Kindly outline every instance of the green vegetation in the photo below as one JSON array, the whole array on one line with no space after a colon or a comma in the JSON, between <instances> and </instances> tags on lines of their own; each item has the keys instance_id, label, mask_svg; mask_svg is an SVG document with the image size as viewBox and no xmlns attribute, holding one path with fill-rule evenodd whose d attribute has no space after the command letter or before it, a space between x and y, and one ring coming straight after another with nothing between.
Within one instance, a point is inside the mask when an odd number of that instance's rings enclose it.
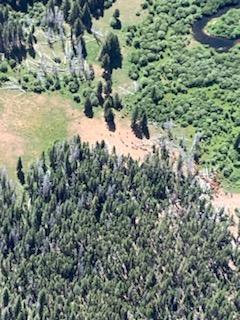
<instances>
[{"instance_id":1,"label":"green vegetation","mask_svg":"<svg viewBox=\"0 0 240 320\"><path fill-rule=\"evenodd\" d=\"M237 45L227 52L221 53L201 45L189 46L192 37L191 30L192 24L204 14L215 12L220 5L224 5L228 1L187 1L173 0L170 7L168 1L164 0L149 1L144 2L143 7L146 13L145 21L138 25L129 26L126 35L126 43L134 50L129 58L131 65L129 72L129 76L138 83L138 92L128 97L126 103L132 111L137 105L140 111L145 110L150 119L161 124L171 120L178 126L188 129L193 127L195 132L201 133L201 157L200 162L201 166L221 173L222 178L236 188L240 189L239 180L239 152L233 147L239 133L239 99L240 49Z\"/></svg>"},{"instance_id":2,"label":"green vegetation","mask_svg":"<svg viewBox=\"0 0 240 320\"><path fill-rule=\"evenodd\" d=\"M76 104L85 103L86 98L90 101L92 106L103 106L106 99L109 108L114 108L113 103L109 103L109 96L113 99L111 93L116 91L127 98L123 100L123 105L132 110L137 106L141 115L145 111L145 117L162 125L169 120L188 131L188 126L201 135L201 155L200 164L208 169L221 172L222 179L239 189L239 152L233 147L239 132L238 109L240 52L238 45L226 53L220 53L200 45L190 47L192 23L204 14L213 13L221 6L232 2L224 0L185 1L173 0L171 8L166 0L144 1L142 4L141 19L137 10L138 0L128 4L121 0L115 3L111 1L90 2L82 1L47 1L45 6L40 2L35 3L27 8L19 3L11 2L12 8L18 7L17 13L8 6L2 5L2 26L9 28L8 20L13 16L20 21L23 28L23 39L20 43L25 44L26 58L22 56L23 62L19 65L20 59L14 60L14 56L0 63L0 82L3 87L15 86L26 91L33 91L37 93L57 91L65 96L74 100ZM104 91L99 100L97 93L97 83L102 75ZM28 31L30 35L26 41L24 34ZM38 52L42 52L44 56L38 57ZM112 112L107 110L107 115L112 116ZM6 53L3 45L1 51ZM111 10L103 11L110 6ZM120 22L121 28L116 27Z\"/></svg>"},{"instance_id":3,"label":"green vegetation","mask_svg":"<svg viewBox=\"0 0 240 320\"><path fill-rule=\"evenodd\" d=\"M239 251L233 247L233 240L228 230L229 222L223 212L215 212L207 200L207 195L202 193L195 176L186 176L180 160L177 171L172 169L167 149L163 146L160 155L155 149L155 154L141 165L130 158L107 153L103 141L93 151L77 137L72 142L55 144L51 150L38 161L33 164L29 172L23 171L25 175L25 185L18 198L3 172L0 176L0 204L1 218L0 223L1 319L92 319L197 319L222 319L237 320L240 311L239 280L238 270L240 263ZM229 261L236 267L230 269ZM18 164L18 172L23 170Z\"/></svg>"},{"instance_id":4,"label":"green vegetation","mask_svg":"<svg viewBox=\"0 0 240 320\"><path fill-rule=\"evenodd\" d=\"M240 187L240 123L239 118L240 46L222 54L200 44L194 47L189 45L192 39L191 26L202 15L211 13L232 0L170 0L144 0L141 10L136 9L139 0L126 1L96 0L59 0L25 1L5 0L0 6L0 87L35 93L16 94L1 91L0 116L0 127L3 140L0 157L7 161L10 152L17 154L18 160L15 164L15 173L19 182L15 189L4 171L0 171L0 320L7 320L157 320L161 319L186 320L237 320L240 314L239 273L240 262L239 241L229 231L232 222L222 210L215 210L211 204L211 192L201 190L198 174L188 169L181 154L176 157L170 153L172 134L179 135L181 150L185 152L186 146L182 138L194 137L194 143L189 149L189 162L218 171L233 186ZM141 163L131 158L108 152L104 140L92 148L77 136L70 141L51 143L57 139L63 141L68 131L67 101L53 91L72 99L75 106L82 105L84 114L91 119L100 107L109 130L115 131L115 112L125 108L132 113L131 128L138 138L149 138L148 119L161 124L169 136L168 147L162 140L160 150L154 145L152 153ZM28 160L42 151L42 156L27 169ZM70 112L80 123L79 113ZM123 97L119 94L121 89L125 90Z\"/></svg>"},{"instance_id":5,"label":"green vegetation","mask_svg":"<svg viewBox=\"0 0 240 320\"><path fill-rule=\"evenodd\" d=\"M225 14L220 17L215 19L208 24L206 28L206 30L209 34L217 36L224 37L232 39L235 39L240 37L240 9L231 9Z\"/></svg>"}]
</instances>

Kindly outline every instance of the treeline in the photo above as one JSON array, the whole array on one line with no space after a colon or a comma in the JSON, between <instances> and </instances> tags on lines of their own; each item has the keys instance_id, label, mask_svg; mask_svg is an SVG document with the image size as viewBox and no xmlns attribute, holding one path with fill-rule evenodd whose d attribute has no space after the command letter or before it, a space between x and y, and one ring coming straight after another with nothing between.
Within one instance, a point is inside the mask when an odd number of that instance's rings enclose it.
<instances>
[{"instance_id":1,"label":"treeline","mask_svg":"<svg viewBox=\"0 0 240 320\"><path fill-rule=\"evenodd\" d=\"M1 280L0 286L1 304L1 319L49 319L92 319L210 319L237 319L240 311L239 280L239 253L232 245L233 240L228 230L229 222L222 211L215 212L198 185L197 177L191 175L185 176L180 161L174 171L167 150L164 146L159 154L156 150L142 165L130 158L107 153L104 142L97 144L93 151L76 136L70 143L56 143L49 152L31 166L29 172L24 172L21 161L18 162L18 176L24 188L17 195L4 173L0 174L0 258Z\"/></svg>"},{"instance_id":2,"label":"treeline","mask_svg":"<svg viewBox=\"0 0 240 320\"><path fill-rule=\"evenodd\" d=\"M20 60L26 54L26 50L33 47L32 34L33 33L31 30L28 36L26 36L21 23L19 17L15 16L11 10L6 6L0 4L0 53L2 53L8 58L15 58L16 60Z\"/></svg>"},{"instance_id":3,"label":"treeline","mask_svg":"<svg viewBox=\"0 0 240 320\"><path fill-rule=\"evenodd\" d=\"M77 4L81 7L82 7L86 4L88 5L92 13L96 16L98 16L102 14L104 9L110 7L115 0L79 0L81 1L73 0L55 0L54 3L55 5L60 7L61 5L65 6L66 2L69 3L69 8L72 4L73 7L76 3ZM46 5L53 0L1 0L0 3L5 4L9 4L13 9L21 11L27 11L29 7L33 6L34 3L40 2Z\"/></svg>"}]
</instances>

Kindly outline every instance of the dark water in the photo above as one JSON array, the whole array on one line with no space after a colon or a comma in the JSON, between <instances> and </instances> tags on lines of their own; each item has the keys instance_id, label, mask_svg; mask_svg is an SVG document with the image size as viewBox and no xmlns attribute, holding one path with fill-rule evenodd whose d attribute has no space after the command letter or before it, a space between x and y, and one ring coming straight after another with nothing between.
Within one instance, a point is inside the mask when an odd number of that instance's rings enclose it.
<instances>
[{"instance_id":1,"label":"dark water","mask_svg":"<svg viewBox=\"0 0 240 320\"><path fill-rule=\"evenodd\" d=\"M224 14L230 9L235 8L240 8L240 1L236 4L226 5L226 6L218 10L219 11L215 14L207 16L208 15L204 16L198 20L194 23L192 28L194 37L197 41L209 46L219 51L227 51L231 48L237 43L240 42L240 38L236 39L230 39L222 37L213 36L207 35L204 31L204 29L207 24L211 19L219 17Z\"/></svg>"}]
</instances>

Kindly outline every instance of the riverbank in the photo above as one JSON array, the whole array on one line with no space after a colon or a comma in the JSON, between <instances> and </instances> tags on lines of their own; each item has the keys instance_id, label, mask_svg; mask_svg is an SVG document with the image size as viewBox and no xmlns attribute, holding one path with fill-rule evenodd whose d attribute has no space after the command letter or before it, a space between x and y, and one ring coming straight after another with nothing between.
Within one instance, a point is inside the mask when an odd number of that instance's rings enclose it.
<instances>
[{"instance_id":1,"label":"riverbank","mask_svg":"<svg viewBox=\"0 0 240 320\"><path fill-rule=\"evenodd\" d=\"M239 9L240 7L240 3L236 4L227 5L224 7L220 8L217 12L212 15L205 15L201 18L196 21L193 25L192 30L195 40L205 45L207 45L217 50L223 51L227 51L231 49L239 40L240 42L240 37L238 38L230 39L232 38L223 37L216 35L211 34L207 28L208 24L215 19L217 19L228 12L229 10L234 9Z\"/></svg>"}]
</instances>

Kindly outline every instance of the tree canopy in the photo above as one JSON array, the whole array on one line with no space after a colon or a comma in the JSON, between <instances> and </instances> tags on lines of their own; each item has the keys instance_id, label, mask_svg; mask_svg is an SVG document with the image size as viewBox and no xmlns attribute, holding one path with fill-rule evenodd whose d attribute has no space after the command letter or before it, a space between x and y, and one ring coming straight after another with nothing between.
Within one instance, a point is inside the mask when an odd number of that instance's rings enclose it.
<instances>
[{"instance_id":1,"label":"tree canopy","mask_svg":"<svg viewBox=\"0 0 240 320\"><path fill-rule=\"evenodd\" d=\"M17 194L3 171L0 176L0 206L1 218L0 223L1 315L3 319L189 319L237 319L240 310L239 283L239 253L233 246L233 240L228 230L229 222L223 211L215 212L198 184L197 176L185 175L180 164L177 171L173 167L166 148L162 147L161 154L156 151L141 164L130 158L108 153L104 142L97 144L93 151L77 137L70 142L58 143L45 155L32 165L26 176L24 190ZM230 268L230 260L237 268Z\"/></svg>"}]
</instances>

